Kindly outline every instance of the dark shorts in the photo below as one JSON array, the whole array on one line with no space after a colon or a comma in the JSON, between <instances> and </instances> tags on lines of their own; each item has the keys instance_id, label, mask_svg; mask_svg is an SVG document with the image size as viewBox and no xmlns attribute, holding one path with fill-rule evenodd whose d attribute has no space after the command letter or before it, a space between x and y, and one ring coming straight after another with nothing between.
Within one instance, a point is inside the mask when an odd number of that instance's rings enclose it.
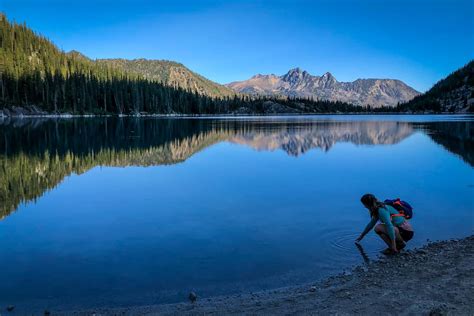
<instances>
[{"instance_id":1,"label":"dark shorts","mask_svg":"<svg viewBox=\"0 0 474 316\"><path fill-rule=\"evenodd\" d=\"M412 239L414 235L414 232L412 231L406 230L400 227L397 227L400 233L400 235L405 242L406 242Z\"/></svg>"}]
</instances>

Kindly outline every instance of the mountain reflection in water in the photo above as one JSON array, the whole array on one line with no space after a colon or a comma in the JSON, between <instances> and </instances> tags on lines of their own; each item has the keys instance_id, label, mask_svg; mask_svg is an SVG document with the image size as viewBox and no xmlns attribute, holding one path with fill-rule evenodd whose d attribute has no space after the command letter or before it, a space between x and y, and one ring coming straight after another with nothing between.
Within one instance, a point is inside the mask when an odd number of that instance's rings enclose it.
<instances>
[{"instance_id":1,"label":"mountain reflection in water","mask_svg":"<svg viewBox=\"0 0 474 316\"><path fill-rule=\"evenodd\" d=\"M358 145L385 145L396 144L418 131L428 134L434 141L461 158L472 166L474 165L474 134L472 122L467 121L414 123L399 121L348 121L301 119L166 119L144 118L83 118L79 119L28 119L0 121L0 219L15 211L20 203L35 200L58 185L64 178L72 173L81 174L96 166L152 166L181 163L196 153L214 144L225 141L250 147L260 151L282 150L292 156L296 157L316 148L327 151L338 142L348 142Z\"/></svg>"}]
</instances>

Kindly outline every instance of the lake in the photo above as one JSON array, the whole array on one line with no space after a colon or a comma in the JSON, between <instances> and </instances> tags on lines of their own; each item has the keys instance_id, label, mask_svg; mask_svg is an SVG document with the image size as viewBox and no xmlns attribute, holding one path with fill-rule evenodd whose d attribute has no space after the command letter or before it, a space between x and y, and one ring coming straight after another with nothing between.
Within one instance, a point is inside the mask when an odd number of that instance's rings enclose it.
<instances>
[{"instance_id":1,"label":"lake","mask_svg":"<svg viewBox=\"0 0 474 316\"><path fill-rule=\"evenodd\" d=\"M14 304L17 311L165 303L184 301L192 289L201 297L255 291L310 282L377 258L385 245L371 232L358 249L353 242L369 220L368 213L359 202L360 196L369 191L382 199L400 197L413 205L415 235L408 248L419 246L430 240L458 238L473 234L474 227L474 116L442 116L338 116L321 116L222 118L140 118L0 119L0 306Z\"/></svg>"}]
</instances>

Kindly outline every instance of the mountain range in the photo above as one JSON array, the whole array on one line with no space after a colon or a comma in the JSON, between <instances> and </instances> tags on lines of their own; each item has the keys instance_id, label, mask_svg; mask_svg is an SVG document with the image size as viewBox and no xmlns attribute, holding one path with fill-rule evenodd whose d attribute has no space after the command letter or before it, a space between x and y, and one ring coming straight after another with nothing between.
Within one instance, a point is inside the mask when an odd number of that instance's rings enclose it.
<instances>
[{"instance_id":1,"label":"mountain range","mask_svg":"<svg viewBox=\"0 0 474 316\"><path fill-rule=\"evenodd\" d=\"M357 105L369 105L374 107L387 106L392 106L409 101L420 94L420 93L403 82L399 80L391 79L358 79L352 82L339 82L332 74L328 72L321 76L315 76L299 68L295 68L288 71L286 74L279 76L273 74L265 75L258 74L245 81L239 81L230 83L225 85L237 92L254 95L275 96L307 97L324 100L345 102Z\"/></svg>"},{"instance_id":2,"label":"mountain range","mask_svg":"<svg viewBox=\"0 0 474 316\"><path fill-rule=\"evenodd\" d=\"M299 68L292 69L282 76L258 74L246 81L234 82L224 85L218 84L191 70L179 62L165 60L131 59L114 58L109 59L97 59L95 62L129 73L133 73L149 80L160 82L167 86L177 87L211 97L233 97L236 93L253 95L272 96L310 97L317 99L332 101L340 101L357 105L370 105L374 107L387 106L394 106L411 100L420 93L399 80L391 79L358 79L352 82L338 82L334 76L328 72L321 76L314 76ZM87 57L73 50L69 54L88 59Z\"/></svg>"}]
</instances>

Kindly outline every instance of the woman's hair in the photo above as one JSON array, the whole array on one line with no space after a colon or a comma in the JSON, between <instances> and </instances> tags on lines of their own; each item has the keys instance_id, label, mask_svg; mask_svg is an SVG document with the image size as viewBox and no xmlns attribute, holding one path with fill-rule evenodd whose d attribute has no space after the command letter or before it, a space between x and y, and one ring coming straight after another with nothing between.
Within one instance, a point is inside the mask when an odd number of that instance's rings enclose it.
<instances>
[{"instance_id":1,"label":"woman's hair","mask_svg":"<svg viewBox=\"0 0 474 316\"><path fill-rule=\"evenodd\" d=\"M385 207L385 204L377 200L377 198L372 194L364 194L361 198L361 200L362 204L368 208L370 212L371 217L377 215L377 212L380 207Z\"/></svg>"}]
</instances>

